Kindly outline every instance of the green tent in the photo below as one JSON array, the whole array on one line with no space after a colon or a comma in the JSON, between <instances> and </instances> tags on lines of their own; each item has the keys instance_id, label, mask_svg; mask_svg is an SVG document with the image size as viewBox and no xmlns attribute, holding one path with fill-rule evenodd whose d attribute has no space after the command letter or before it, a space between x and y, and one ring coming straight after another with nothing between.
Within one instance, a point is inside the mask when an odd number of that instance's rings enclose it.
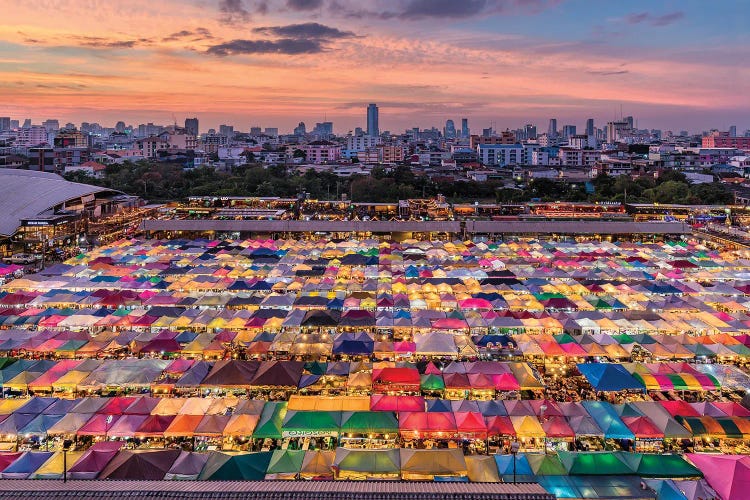
<instances>
[{"instance_id":1,"label":"green tent","mask_svg":"<svg viewBox=\"0 0 750 500\"><path fill-rule=\"evenodd\" d=\"M659 478L679 478L702 477L702 473L696 467L689 463L681 455L663 454L655 454L629 453L621 452L620 457L622 461L628 464L636 475L644 477Z\"/></svg>"},{"instance_id":2,"label":"green tent","mask_svg":"<svg viewBox=\"0 0 750 500\"><path fill-rule=\"evenodd\" d=\"M354 412L343 412L341 420L341 433L362 434L385 434L390 433L397 435L399 430L398 421L393 412L369 411L358 411Z\"/></svg>"},{"instance_id":3,"label":"green tent","mask_svg":"<svg viewBox=\"0 0 750 500\"><path fill-rule=\"evenodd\" d=\"M559 451L558 456L568 475L628 475L633 474L632 468L620 458L619 454L615 452L571 452Z\"/></svg>"},{"instance_id":4,"label":"green tent","mask_svg":"<svg viewBox=\"0 0 750 500\"><path fill-rule=\"evenodd\" d=\"M399 474L401 470L400 467L400 456L399 449L385 449L381 450L337 448L334 464L340 471L349 471L367 474Z\"/></svg>"},{"instance_id":5,"label":"green tent","mask_svg":"<svg viewBox=\"0 0 750 500\"><path fill-rule=\"evenodd\" d=\"M442 375L432 374L425 375L420 375L420 389L430 391L441 391L445 390L445 384Z\"/></svg>"},{"instance_id":6,"label":"green tent","mask_svg":"<svg viewBox=\"0 0 750 500\"><path fill-rule=\"evenodd\" d=\"M567 475L566 469L561 462L558 456L553 454L527 453L525 456L534 474L540 476L552 476Z\"/></svg>"},{"instance_id":7,"label":"green tent","mask_svg":"<svg viewBox=\"0 0 750 500\"><path fill-rule=\"evenodd\" d=\"M300 472L306 452L303 450L274 450L267 469L266 474L295 474Z\"/></svg>"},{"instance_id":8,"label":"green tent","mask_svg":"<svg viewBox=\"0 0 750 500\"><path fill-rule=\"evenodd\" d=\"M253 432L253 438L258 439L268 438L275 439L279 439L283 436L281 430L283 421L287 412L287 402L267 402L264 406L259 420Z\"/></svg>"},{"instance_id":9,"label":"green tent","mask_svg":"<svg viewBox=\"0 0 750 500\"><path fill-rule=\"evenodd\" d=\"M282 425L282 437L289 437L316 436L333 436L338 435L341 425L341 412L333 411L292 411L287 412Z\"/></svg>"},{"instance_id":10,"label":"green tent","mask_svg":"<svg viewBox=\"0 0 750 500\"><path fill-rule=\"evenodd\" d=\"M266 472L273 453L269 451L266 452L231 454L219 452L213 452L209 457L207 462L198 478L200 480L221 480L226 481L249 480L261 480L265 479Z\"/></svg>"}]
</instances>

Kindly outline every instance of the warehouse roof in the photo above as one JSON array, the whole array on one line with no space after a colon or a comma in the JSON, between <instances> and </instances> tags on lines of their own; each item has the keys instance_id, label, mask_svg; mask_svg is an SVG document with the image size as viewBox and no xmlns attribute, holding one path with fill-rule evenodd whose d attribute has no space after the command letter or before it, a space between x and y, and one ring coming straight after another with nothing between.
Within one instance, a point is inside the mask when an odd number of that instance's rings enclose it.
<instances>
[{"instance_id":1,"label":"warehouse roof","mask_svg":"<svg viewBox=\"0 0 750 500\"><path fill-rule=\"evenodd\" d=\"M51 212L57 205L89 195L106 192L117 193L106 188L71 182L55 174L37 171L10 169L0 169L0 235L11 236L17 231L22 219L28 219L38 217Z\"/></svg>"}]
</instances>

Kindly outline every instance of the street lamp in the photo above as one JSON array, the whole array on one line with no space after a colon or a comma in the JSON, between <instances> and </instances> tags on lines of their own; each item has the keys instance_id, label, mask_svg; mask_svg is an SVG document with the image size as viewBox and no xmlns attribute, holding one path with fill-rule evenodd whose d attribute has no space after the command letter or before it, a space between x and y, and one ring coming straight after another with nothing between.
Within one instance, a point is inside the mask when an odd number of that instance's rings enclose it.
<instances>
[{"instance_id":1,"label":"street lamp","mask_svg":"<svg viewBox=\"0 0 750 500\"><path fill-rule=\"evenodd\" d=\"M67 439L63 441L62 449L63 453L63 475L64 483L68 482L67 481L67 453L71 447L74 441Z\"/></svg>"},{"instance_id":2,"label":"street lamp","mask_svg":"<svg viewBox=\"0 0 750 500\"><path fill-rule=\"evenodd\" d=\"M520 447L520 443L518 441L514 440L511 444L510 446L510 450L513 456L513 484L516 484L516 459L517 451L518 453Z\"/></svg>"},{"instance_id":3,"label":"street lamp","mask_svg":"<svg viewBox=\"0 0 750 500\"><path fill-rule=\"evenodd\" d=\"M548 408L546 404L542 404L539 409L540 411L540 418L542 422L543 425L545 421L544 418L544 414L547 409ZM546 432L545 430L544 437L544 453L547 454L547 439Z\"/></svg>"}]
</instances>

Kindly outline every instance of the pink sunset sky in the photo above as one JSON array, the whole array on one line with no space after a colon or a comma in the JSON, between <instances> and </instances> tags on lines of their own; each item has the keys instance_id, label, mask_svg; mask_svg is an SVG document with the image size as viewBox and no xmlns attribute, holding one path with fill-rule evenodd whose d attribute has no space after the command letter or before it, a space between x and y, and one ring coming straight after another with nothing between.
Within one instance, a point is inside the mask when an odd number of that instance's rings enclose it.
<instances>
[{"instance_id":1,"label":"pink sunset sky","mask_svg":"<svg viewBox=\"0 0 750 500\"><path fill-rule=\"evenodd\" d=\"M400 131L408 127L442 126L446 119L468 118L474 131L493 123L501 129L533 123L545 131L549 117L580 126L591 116L601 126L621 112L636 117L640 127L698 131L737 125L740 132L750 126L750 55L748 31L750 7L742 0L716 2L711 16L705 15L706 2L680 1L591 2L580 0L402 0L341 1L337 0L176 0L115 2L108 0L0 0L0 115L19 119L99 122L106 127L121 119L129 124L182 122L185 117L199 116L202 130L227 122L244 131L252 125L290 130L298 122L334 121L336 134L364 125L367 102L379 103L381 130Z\"/></svg>"}]
</instances>

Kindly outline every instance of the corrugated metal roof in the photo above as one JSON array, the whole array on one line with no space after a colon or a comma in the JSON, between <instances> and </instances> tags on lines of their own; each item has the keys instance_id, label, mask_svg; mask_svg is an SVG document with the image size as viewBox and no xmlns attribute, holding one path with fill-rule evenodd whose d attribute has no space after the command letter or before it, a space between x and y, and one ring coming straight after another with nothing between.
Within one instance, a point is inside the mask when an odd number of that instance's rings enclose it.
<instances>
[{"instance_id":1,"label":"corrugated metal roof","mask_svg":"<svg viewBox=\"0 0 750 500\"><path fill-rule=\"evenodd\" d=\"M0 484L0 498L170 498L246 498L251 493L255 499L275 498L300 499L320 498L363 499L401 498L406 499L432 499L452 497L456 499L553 500L554 496L548 493L538 483L461 483L439 482L369 481L137 481L75 480L64 483L60 480L2 480Z\"/></svg>"},{"instance_id":2,"label":"corrugated metal roof","mask_svg":"<svg viewBox=\"0 0 750 500\"><path fill-rule=\"evenodd\" d=\"M55 174L35 171L10 169L0 169L0 235L10 236L16 232L22 219L34 218L56 206L64 202L83 196L111 190L105 188L83 184L70 182Z\"/></svg>"}]
</instances>

